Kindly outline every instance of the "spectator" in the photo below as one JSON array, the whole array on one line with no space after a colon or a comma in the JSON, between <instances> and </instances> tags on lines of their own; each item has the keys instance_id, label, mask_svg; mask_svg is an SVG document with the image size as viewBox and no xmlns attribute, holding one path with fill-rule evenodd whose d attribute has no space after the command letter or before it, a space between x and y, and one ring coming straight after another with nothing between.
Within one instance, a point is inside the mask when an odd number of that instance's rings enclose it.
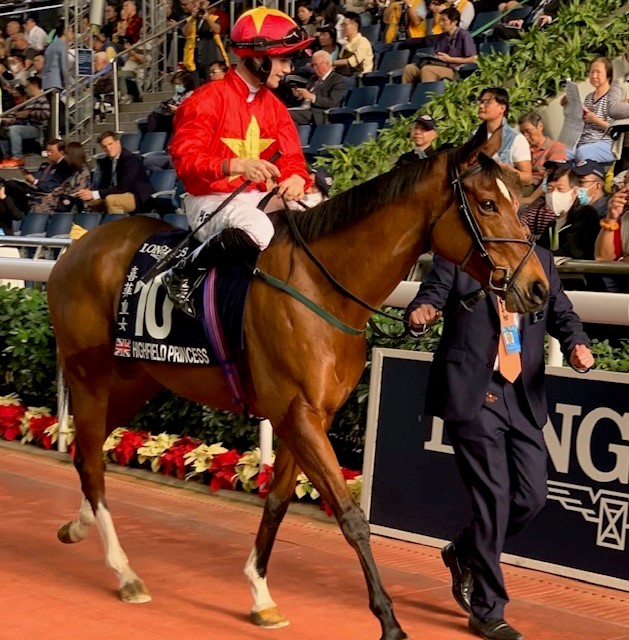
<instances>
[{"instance_id":1,"label":"spectator","mask_svg":"<svg viewBox=\"0 0 629 640\"><path fill-rule=\"evenodd\" d=\"M315 75L309 80L304 88L293 88L292 93L294 97L302 101L302 106L290 109L290 114L296 124L308 124L312 122L317 125L325 123L325 110L335 107L339 107L342 103L346 93L346 83L342 76L334 71L331 57L326 51L320 50L313 54L311 65Z\"/></svg>"},{"instance_id":2,"label":"spectator","mask_svg":"<svg viewBox=\"0 0 629 640\"><path fill-rule=\"evenodd\" d=\"M522 199L521 204L528 205L544 197L544 193L541 187L546 173L544 165L549 161L557 162L566 160L566 146L561 142L552 140L545 135L543 122L539 113L531 111L522 115L518 120L519 131L528 141L531 153L532 172L531 193Z\"/></svg>"},{"instance_id":3,"label":"spectator","mask_svg":"<svg viewBox=\"0 0 629 640\"><path fill-rule=\"evenodd\" d=\"M33 64L30 70L30 77L36 76L42 79L43 75L43 71L45 58L43 53L40 53L35 56L33 60Z\"/></svg>"},{"instance_id":4,"label":"spectator","mask_svg":"<svg viewBox=\"0 0 629 640\"><path fill-rule=\"evenodd\" d=\"M310 4L302 3L297 7L296 16L296 23L310 36L316 36L317 27L317 23L314 11Z\"/></svg>"},{"instance_id":5,"label":"spectator","mask_svg":"<svg viewBox=\"0 0 629 640\"><path fill-rule=\"evenodd\" d=\"M137 5L135 0L127 0L123 3L125 28L123 33L118 33L119 39L121 37L127 42L132 45L136 43L140 40L143 23L142 19L138 14Z\"/></svg>"},{"instance_id":6,"label":"spectator","mask_svg":"<svg viewBox=\"0 0 629 640\"><path fill-rule=\"evenodd\" d=\"M30 16L25 20L24 27L29 47L37 51L42 51L45 49L47 41L47 33L38 25L35 17Z\"/></svg>"},{"instance_id":7,"label":"spectator","mask_svg":"<svg viewBox=\"0 0 629 640\"><path fill-rule=\"evenodd\" d=\"M629 257L629 172L625 172L623 186L609 199L607 216L600 221L601 228L596 239L595 248L595 260L600 261L618 261L627 262Z\"/></svg>"},{"instance_id":8,"label":"spectator","mask_svg":"<svg viewBox=\"0 0 629 640\"><path fill-rule=\"evenodd\" d=\"M581 205L587 204L593 207L597 212L600 218L604 218L607 213L607 199L605 195L604 190L606 171L604 165L591 161L584 161L573 164L573 172L577 175L579 185L578 200Z\"/></svg>"},{"instance_id":9,"label":"spectator","mask_svg":"<svg viewBox=\"0 0 629 640\"><path fill-rule=\"evenodd\" d=\"M186 16L186 21L181 28L181 32L184 39L183 55L181 59L184 69L190 73L193 79L195 88L200 85L200 77L196 63L196 20L198 8L196 0L182 0L181 4Z\"/></svg>"},{"instance_id":10,"label":"spectator","mask_svg":"<svg viewBox=\"0 0 629 640\"><path fill-rule=\"evenodd\" d=\"M21 55L24 59L24 65L27 70L32 66L34 57L42 50L35 49L29 46L28 40L26 34L22 33L18 33L13 38L13 42L12 55Z\"/></svg>"},{"instance_id":11,"label":"spectator","mask_svg":"<svg viewBox=\"0 0 629 640\"><path fill-rule=\"evenodd\" d=\"M179 71L173 77L171 81L174 89L174 94L169 100L164 102L150 113L147 120L147 131L151 132L160 131L172 133L174 115L181 104L192 92L194 88L193 80L191 74L185 71Z\"/></svg>"},{"instance_id":12,"label":"spectator","mask_svg":"<svg viewBox=\"0 0 629 640\"><path fill-rule=\"evenodd\" d=\"M62 21L56 28L55 33L55 38L51 44L47 47L44 53L44 66L42 74L42 86L45 91L51 88L63 90L68 82L68 43L73 41L73 33L70 28L66 29L65 25Z\"/></svg>"},{"instance_id":13,"label":"spectator","mask_svg":"<svg viewBox=\"0 0 629 640\"><path fill-rule=\"evenodd\" d=\"M446 0L442 2L435 3L434 0L430 3L429 7L433 14L434 25L432 31L433 35L440 35L443 31L438 19L440 13L448 8L455 8L460 14L460 28L468 30L474 19L476 11L475 12L474 3L470 0Z\"/></svg>"},{"instance_id":14,"label":"spectator","mask_svg":"<svg viewBox=\"0 0 629 640\"><path fill-rule=\"evenodd\" d=\"M86 155L82 145L78 142L69 142L66 148L65 160L70 173L63 183L47 193L37 194L32 198L32 202L29 206L29 211L38 212L69 212L76 208L80 213L83 209L83 201L73 195L80 189L89 188L91 181L91 173L87 163Z\"/></svg>"},{"instance_id":15,"label":"spectator","mask_svg":"<svg viewBox=\"0 0 629 640\"><path fill-rule=\"evenodd\" d=\"M25 214L31 210L31 204L38 201L39 197L52 191L61 185L71 174L71 170L65 157L65 143L59 139L55 139L48 142L46 146L48 161L42 164L34 174L24 170L24 181L16 180L7 181L6 185L7 193L13 200L16 206Z\"/></svg>"},{"instance_id":16,"label":"spectator","mask_svg":"<svg viewBox=\"0 0 629 640\"><path fill-rule=\"evenodd\" d=\"M477 50L470 32L459 27L460 15L456 9L450 7L441 12L439 19L443 33L437 36L434 47L435 51L434 58L429 58L426 64L419 65L414 62L404 67L402 79L403 83L415 83L418 78L423 82L437 81L441 79L454 79L458 67L463 64L472 63L477 60Z\"/></svg>"},{"instance_id":17,"label":"spectator","mask_svg":"<svg viewBox=\"0 0 629 640\"><path fill-rule=\"evenodd\" d=\"M324 26L319 27L317 36L319 49L325 51L329 54L332 61L333 62L338 59L341 48L337 42L337 30L332 26Z\"/></svg>"},{"instance_id":18,"label":"spectator","mask_svg":"<svg viewBox=\"0 0 629 640\"><path fill-rule=\"evenodd\" d=\"M142 102L143 83L147 64L150 60L150 55L151 43L147 42L132 49L130 44L127 40L123 45L123 49L127 51L124 63L118 72L119 86L121 90L120 104L127 104L133 102Z\"/></svg>"},{"instance_id":19,"label":"spectator","mask_svg":"<svg viewBox=\"0 0 629 640\"><path fill-rule=\"evenodd\" d=\"M556 255L584 260L593 260L595 240L600 228L599 224L600 218L598 211L590 204L582 204L583 191L579 186L579 177L574 171L573 162L547 162L548 173L544 205L530 205L520 216L521 221L530 229L532 238L536 240L539 245L548 249Z\"/></svg>"},{"instance_id":20,"label":"spectator","mask_svg":"<svg viewBox=\"0 0 629 640\"><path fill-rule=\"evenodd\" d=\"M502 146L495 158L501 165L515 169L522 185L526 186L532 183L531 151L528 142L524 136L508 125L506 118L509 110L509 97L507 91L500 87L490 87L483 90L480 95L478 105L478 115L481 120L487 123L487 131L490 136L499 129L502 129Z\"/></svg>"},{"instance_id":21,"label":"spectator","mask_svg":"<svg viewBox=\"0 0 629 640\"><path fill-rule=\"evenodd\" d=\"M437 124L433 118L426 114L418 117L414 122L411 131L411 138L413 145L413 150L402 155L397 162L397 167L433 155L435 151L433 144L437 136Z\"/></svg>"},{"instance_id":22,"label":"spectator","mask_svg":"<svg viewBox=\"0 0 629 640\"><path fill-rule=\"evenodd\" d=\"M42 82L38 77L28 78L26 88L29 98L36 98L36 100L23 109L15 112L11 117L2 119L2 123L6 128L7 139L0 139L0 147L4 159L0 164L0 168L16 168L24 166L23 147L23 141L27 139L41 140L44 128L48 125L51 113L50 105L46 97L42 95Z\"/></svg>"},{"instance_id":23,"label":"spectator","mask_svg":"<svg viewBox=\"0 0 629 640\"><path fill-rule=\"evenodd\" d=\"M344 76L353 76L372 71L374 66L374 59L372 46L369 40L360 34L361 19L357 13L351 12L346 12L342 24L343 35L348 41L342 48L338 59L333 62L334 70Z\"/></svg>"},{"instance_id":24,"label":"spectator","mask_svg":"<svg viewBox=\"0 0 629 640\"><path fill-rule=\"evenodd\" d=\"M222 62L215 62L210 65L209 72L209 80L212 81L222 80L225 76L228 70L228 65ZM191 91L195 88L191 85L192 86Z\"/></svg>"},{"instance_id":25,"label":"spectator","mask_svg":"<svg viewBox=\"0 0 629 640\"><path fill-rule=\"evenodd\" d=\"M0 235L6 235L10 236L14 235L13 228L13 221L17 221L23 219L23 214L15 205L11 197L6 194L5 183L4 179L0 177Z\"/></svg>"},{"instance_id":26,"label":"spectator","mask_svg":"<svg viewBox=\"0 0 629 640\"><path fill-rule=\"evenodd\" d=\"M143 205L153 192L151 184L145 171L141 157L123 148L117 133L110 131L102 133L97 140L105 152L106 157L98 161L99 167L99 177L95 190L87 188L79 189L72 195L81 199L92 211L105 211L109 213L134 213L142 210Z\"/></svg>"},{"instance_id":27,"label":"spectator","mask_svg":"<svg viewBox=\"0 0 629 640\"><path fill-rule=\"evenodd\" d=\"M348 12L349 13L360 14L370 10L373 6L373 0L346 0L343 4L343 12L346 16Z\"/></svg>"},{"instance_id":28,"label":"spectator","mask_svg":"<svg viewBox=\"0 0 629 640\"><path fill-rule=\"evenodd\" d=\"M100 31L97 37L102 43L113 42L113 36L120 18L118 10L115 4L107 3L104 14L105 20L104 24L101 26Z\"/></svg>"},{"instance_id":29,"label":"spectator","mask_svg":"<svg viewBox=\"0 0 629 640\"><path fill-rule=\"evenodd\" d=\"M208 0L199 0L198 8L196 18L196 32L195 65L201 84L210 80L209 71L211 65L216 62L221 62L228 65L229 60L221 39L220 34L221 27L218 16L210 9Z\"/></svg>"},{"instance_id":30,"label":"spectator","mask_svg":"<svg viewBox=\"0 0 629 640\"><path fill-rule=\"evenodd\" d=\"M13 77L12 85L13 87L24 86L29 77L29 72L26 68L24 55L20 54L12 54L8 60L9 69Z\"/></svg>"},{"instance_id":31,"label":"spectator","mask_svg":"<svg viewBox=\"0 0 629 640\"><path fill-rule=\"evenodd\" d=\"M321 167L311 168L309 174L313 182L311 186L306 189L304 197L299 202L307 207L311 208L329 199L329 192L333 184L333 179L325 168Z\"/></svg>"},{"instance_id":32,"label":"spectator","mask_svg":"<svg viewBox=\"0 0 629 640\"><path fill-rule=\"evenodd\" d=\"M611 62L607 58L599 57L591 63L589 73L589 82L596 90L587 95L583 104L583 112L584 128L575 150L568 149L567 156L571 159L575 157L577 161L590 160L604 164L611 164L615 160L612 150L612 139L608 131L610 123L613 119L620 119L629 117L629 103L623 103L621 88L616 84L611 84L613 79L613 70ZM565 106L568 102L565 95L560 103Z\"/></svg>"},{"instance_id":33,"label":"spectator","mask_svg":"<svg viewBox=\"0 0 629 640\"><path fill-rule=\"evenodd\" d=\"M492 39L497 40L508 40L521 38L522 34L534 27L542 28L552 23L556 18L559 9L561 5L565 0L536 0L532 5L532 10L526 18L513 20L506 16L505 21L495 26L493 32ZM513 2L509 2L502 5L502 11L507 11L518 6L518 3Z\"/></svg>"},{"instance_id":34,"label":"spectator","mask_svg":"<svg viewBox=\"0 0 629 640\"><path fill-rule=\"evenodd\" d=\"M7 52L10 53L13 47L13 39L15 35L22 32L22 25L17 20L11 20L6 23L5 31L6 33L6 44Z\"/></svg>"}]
</instances>

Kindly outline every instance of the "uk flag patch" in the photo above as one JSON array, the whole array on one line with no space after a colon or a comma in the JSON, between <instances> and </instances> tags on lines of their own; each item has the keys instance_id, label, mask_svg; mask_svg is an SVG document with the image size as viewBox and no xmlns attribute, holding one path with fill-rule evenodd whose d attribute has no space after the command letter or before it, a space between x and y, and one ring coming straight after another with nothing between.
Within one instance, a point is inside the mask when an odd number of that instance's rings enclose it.
<instances>
[{"instance_id":1,"label":"uk flag patch","mask_svg":"<svg viewBox=\"0 0 629 640\"><path fill-rule=\"evenodd\" d=\"M131 339L116 338L115 343L114 356L127 357L131 357Z\"/></svg>"}]
</instances>

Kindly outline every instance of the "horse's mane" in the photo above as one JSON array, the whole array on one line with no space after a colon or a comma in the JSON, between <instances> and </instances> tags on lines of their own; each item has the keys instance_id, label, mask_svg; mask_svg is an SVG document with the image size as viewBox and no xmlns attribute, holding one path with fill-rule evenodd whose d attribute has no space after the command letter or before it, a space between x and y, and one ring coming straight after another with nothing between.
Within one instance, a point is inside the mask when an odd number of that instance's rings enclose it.
<instances>
[{"instance_id":1,"label":"horse's mane","mask_svg":"<svg viewBox=\"0 0 629 640\"><path fill-rule=\"evenodd\" d=\"M309 243L321 237L366 218L373 213L412 191L419 180L431 172L438 157L443 153L450 153L449 162L458 162L461 155L466 151L465 147L441 152L423 159L418 159L402 165L397 165L388 172L347 190L312 208L304 211L292 210L292 216L305 242ZM284 211L280 210L269 215L276 229L273 243L292 236ZM486 156L480 153L479 158L484 173L491 177L499 177L501 173L499 165Z\"/></svg>"}]
</instances>

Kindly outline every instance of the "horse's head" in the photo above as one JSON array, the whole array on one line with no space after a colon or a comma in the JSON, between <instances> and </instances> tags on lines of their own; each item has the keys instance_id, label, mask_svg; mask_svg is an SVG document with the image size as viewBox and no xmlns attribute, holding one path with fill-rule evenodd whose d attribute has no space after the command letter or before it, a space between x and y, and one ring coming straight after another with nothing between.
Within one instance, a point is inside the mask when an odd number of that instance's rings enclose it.
<instances>
[{"instance_id":1,"label":"horse's head","mask_svg":"<svg viewBox=\"0 0 629 640\"><path fill-rule=\"evenodd\" d=\"M507 308L512 311L523 313L537 310L543 305L548 295L549 285L546 275L517 216L514 194L507 186L508 176L491 157L500 149L502 142L501 129L488 139L484 123L473 138L450 156L450 179L454 192L453 204L434 224L431 239L432 250L458 265L483 285L505 298Z\"/></svg>"}]
</instances>

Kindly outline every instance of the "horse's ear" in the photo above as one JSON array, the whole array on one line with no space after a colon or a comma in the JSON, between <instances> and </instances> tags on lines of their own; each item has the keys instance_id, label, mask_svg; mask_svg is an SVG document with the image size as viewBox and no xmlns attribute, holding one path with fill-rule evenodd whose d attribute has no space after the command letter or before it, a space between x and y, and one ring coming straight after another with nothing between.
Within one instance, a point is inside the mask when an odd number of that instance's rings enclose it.
<instances>
[{"instance_id":1,"label":"horse's ear","mask_svg":"<svg viewBox=\"0 0 629 640\"><path fill-rule=\"evenodd\" d=\"M502 126L488 138L487 135L487 125L484 121L479 127L473 137L463 145L459 156L460 160L460 171L463 172L468 168L478 163L478 157L481 152L491 158L500 150L502 143Z\"/></svg>"}]
</instances>

